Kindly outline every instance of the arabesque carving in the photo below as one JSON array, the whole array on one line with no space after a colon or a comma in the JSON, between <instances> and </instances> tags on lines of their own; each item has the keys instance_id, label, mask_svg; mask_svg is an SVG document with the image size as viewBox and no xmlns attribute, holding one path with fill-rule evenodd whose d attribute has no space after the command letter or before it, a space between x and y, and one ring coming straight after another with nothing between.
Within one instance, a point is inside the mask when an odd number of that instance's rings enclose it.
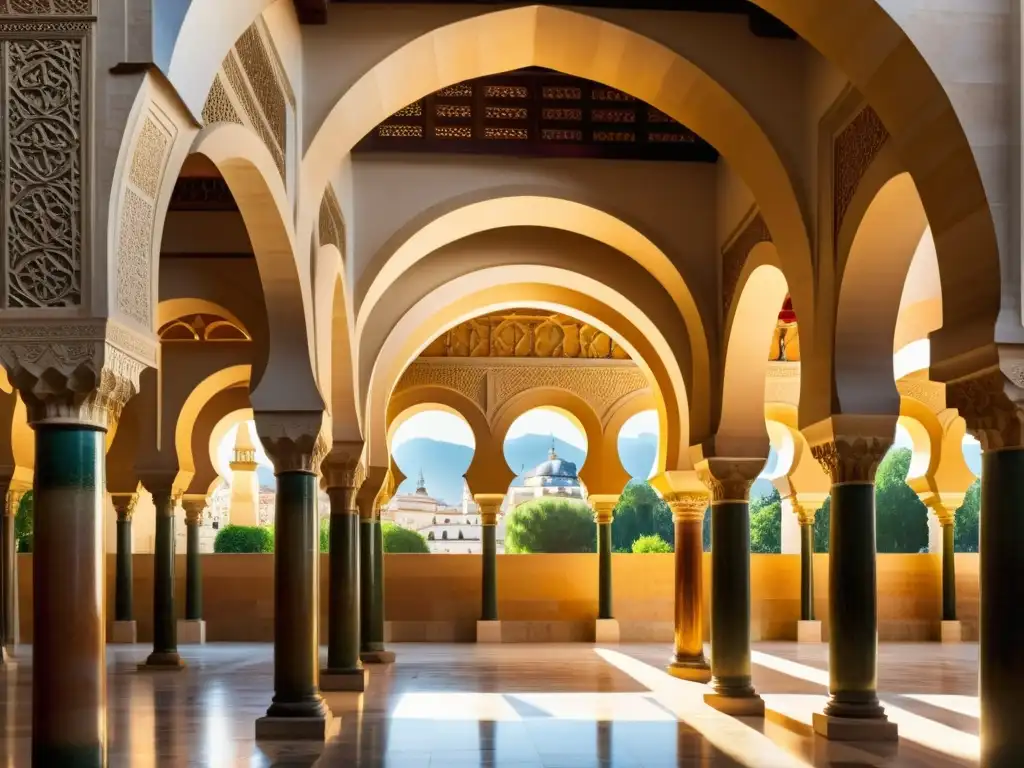
<instances>
[{"instance_id":1,"label":"arabesque carving","mask_svg":"<svg viewBox=\"0 0 1024 768\"><path fill-rule=\"evenodd\" d=\"M833 152L833 237L837 238L847 211L862 177L889 138L889 133L872 107L866 105L858 114L834 139Z\"/></svg>"},{"instance_id":2,"label":"arabesque carving","mask_svg":"<svg viewBox=\"0 0 1024 768\"><path fill-rule=\"evenodd\" d=\"M414 363L408 367L395 387L395 393L419 386L437 385L459 392L476 404L485 413L487 409L487 383L488 369L482 366L436 365Z\"/></svg>"},{"instance_id":3,"label":"arabesque carving","mask_svg":"<svg viewBox=\"0 0 1024 768\"><path fill-rule=\"evenodd\" d=\"M874 483L878 467L893 442L891 438L855 436L837 436L833 440L812 446L812 455L831 479L832 484L847 483Z\"/></svg>"},{"instance_id":4,"label":"arabesque carving","mask_svg":"<svg viewBox=\"0 0 1024 768\"><path fill-rule=\"evenodd\" d=\"M345 229L340 204L332 186L328 185L322 199L319 215L319 245L333 244L343 256L346 252L345 245Z\"/></svg>"},{"instance_id":5,"label":"arabesque carving","mask_svg":"<svg viewBox=\"0 0 1024 768\"><path fill-rule=\"evenodd\" d=\"M260 442L274 466L275 473L300 472L318 474L330 447L325 433L324 414L320 412L267 412L257 411L255 415L256 428Z\"/></svg>"},{"instance_id":6,"label":"arabesque carving","mask_svg":"<svg viewBox=\"0 0 1024 768\"><path fill-rule=\"evenodd\" d=\"M47 14L58 15L89 15L92 11L92 0L0 0L0 15L8 14L13 15L43 15Z\"/></svg>"},{"instance_id":7,"label":"arabesque carving","mask_svg":"<svg viewBox=\"0 0 1024 768\"><path fill-rule=\"evenodd\" d=\"M138 494L112 494L111 501L115 511L118 522L131 522L138 502Z\"/></svg>"},{"instance_id":8,"label":"arabesque carving","mask_svg":"<svg viewBox=\"0 0 1024 768\"><path fill-rule=\"evenodd\" d=\"M719 503L745 503L749 501L750 488L764 467L764 459L742 458L712 458L701 462L696 466L698 478L709 490L712 504Z\"/></svg>"},{"instance_id":9,"label":"arabesque carving","mask_svg":"<svg viewBox=\"0 0 1024 768\"><path fill-rule=\"evenodd\" d=\"M966 423L968 431L978 440L984 450L1024 446L1024 375L1017 381L1010 378L996 366L977 375L946 383L946 401L949 407L956 408Z\"/></svg>"},{"instance_id":10,"label":"arabesque carving","mask_svg":"<svg viewBox=\"0 0 1024 768\"><path fill-rule=\"evenodd\" d=\"M687 522L702 522L710 502L709 493L685 492L665 494L664 500L672 511L674 521Z\"/></svg>"}]
</instances>

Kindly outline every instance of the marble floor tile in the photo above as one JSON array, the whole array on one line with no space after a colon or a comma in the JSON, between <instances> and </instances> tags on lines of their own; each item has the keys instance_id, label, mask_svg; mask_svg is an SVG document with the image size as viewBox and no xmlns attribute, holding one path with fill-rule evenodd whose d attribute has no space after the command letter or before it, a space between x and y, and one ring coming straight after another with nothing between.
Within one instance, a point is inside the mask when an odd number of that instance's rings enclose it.
<instances>
[{"instance_id":1,"label":"marble floor tile","mask_svg":"<svg viewBox=\"0 0 1024 768\"><path fill-rule=\"evenodd\" d=\"M898 644L881 645L879 678L884 706L900 729L900 742L891 745L831 743L813 735L809 722L827 698L827 647L765 642L754 647L754 683L768 705L766 718L730 718L703 705L704 687L670 677L662 670L670 652L666 645L498 645L394 644L399 659L395 665L369 667L366 693L328 693L325 698L342 725L337 736L326 745L254 743L254 721L264 714L273 692L272 646L268 645L212 644L182 648L188 669L176 674L139 673L135 665L148 654L148 646L111 646L108 652L108 704L109 764L117 768L354 766L370 768L671 768L681 766L709 768L947 768L978 765L977 645ZM1 768L29 766L32 662L30 648L20 648L16 667L0 671Z\"/></svg>"}]
</instances>

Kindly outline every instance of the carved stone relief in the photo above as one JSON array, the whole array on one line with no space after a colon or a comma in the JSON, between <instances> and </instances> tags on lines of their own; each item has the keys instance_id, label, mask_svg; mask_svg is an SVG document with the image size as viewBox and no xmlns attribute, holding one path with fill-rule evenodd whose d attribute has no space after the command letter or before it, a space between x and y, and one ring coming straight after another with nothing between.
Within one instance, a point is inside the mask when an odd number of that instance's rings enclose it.
<instances>
[{"instance_id":1,"label":"carved stone relief","mask_svg":"<svg viewBox=\"0 0 1024 768\"><path fill-rule=\"evenodd\" d=\"M723 317L728 317L735 295L743 268L752 249L761 242L772 242L772 237L764 220L760 213L756 213L742 230L731 241L722 253L722 295Z\"/></svg>"},{"instance_id":2,"label":"carved stone relief","mask_svg":"<svg viewBox=\"0 0 1024 768\"><path fill-rule=\"evenodd\" d=\"M15 15L23 14L28 15L41 15L45 14L62 15L90 15L92 0L0 0L0 15L6 14Z\"/></svg>"},{"instance_id":3,"label":"carved stone relief","mask_svg":"<svg viewBox=\"0 0 1024 768\"><path fill-rule=\"evenodd\" d=\"M340 204L332 186L329 184L322 199L319 215L319 239L320 245L333 244L343 256L345 252L345 231Z\"/></svg>"},{"instance_id":4,"label":"carved stone relief","mask_svg":"<svg viewBox=\"0 0 1024 768\"><path fill-rule=\"evenodd\" d=\"M834 139L833 152L833 238L838 237L843 220L862 177L889 137L889 134L876 112L869 106L865 106L858 114Z\"/></svg>"}]
</instances>

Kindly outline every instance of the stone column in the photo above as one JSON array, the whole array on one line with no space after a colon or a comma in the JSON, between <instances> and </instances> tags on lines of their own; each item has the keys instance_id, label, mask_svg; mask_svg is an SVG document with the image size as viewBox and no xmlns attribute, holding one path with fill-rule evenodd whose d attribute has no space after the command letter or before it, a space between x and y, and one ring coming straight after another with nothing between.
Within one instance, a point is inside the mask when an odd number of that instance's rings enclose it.
<instances>
[{"instance_id":1,"label":"stone column","mask_svg":"<svg viewBox=\"0 0 1024 768\"><path fill-rule=\"evenodd\" d=\"M589 500L594 512L597 530L598 572L598 613L595 628L595 641L599 643L618 643L620 638L619 624L613 616L612 547L612 526L614 509L617 503L617 496L599 496L591 495Z\"/></svg>"},{"instance_id":2,"label":"stone column","mask_svg":"<svg viewBox=\"0 0 1024 768\"><path fill-rule=\"evenodd\" d=\"M176 500L172 488L174 475L167 473L148 473L142 472L142 484L151 494L155 512L154 552L153 561L153 650L144 663L138 666L142 670L180 670L185 667L177 648L177 629L175 607L175 513Z\"/></svg>"},{"instance_id":3,"label":"stone column","mask_svg":"<svg viewBox=\"0 0 1024 768\"><path fill-rule=\"evenodd\" d=\"M383 542L380 524L380 509L390 498L397 486L392 471L385 468L371 466L357 499L360 517L360 659L363 664L389 664L395 661L395 654L385 649L383 575Z\"/></svg>"},{"instance_id":4,"label":"stone column","mask_svg":"<svg viewBox=\"0 0 1024 768\"><path fill-rule=\"evenodd\" d=\"M497 562L496 527L501 504L504 499L504 494L475 494L474 499L479 508L482 528L482 551L481 614L477 624L476 640L481 643L498 643L502 642L501 624L498 618L497 589Z\"/></svg>"},{"instance_id":5,"label":"stone column","mask_svg":"<svg viewBox=\"0 0 1024 768\"><path fill-rule=\"evenodd\" d=\"M183 644L204 644L206 639L206 624L203 618L202 595L202 578L200 544L200 531L203 518L207 505L206 497L184 498L182 505L185 513L186 535L186 595L185 618L177 623L178 641Z\"/></svg>"},{"instance_id":6,"label":"stone column","mask_svg":"<svg viewBox=\"0 0 1024 768\"><path fill-rule=\"evenodd\" d=\"M940 626L940 638L943 643L959 643L963 639L961 623L957 619L955 561L955 511L963 502L963 494L957 494L954 500L936 495L931 495L926 502L932 512L929 526L931 530L933 521L939 529L937 548L930 535L929 550L940 553L942 569L942 612Z\"/></svg>"},{"instance_id":7,"label":"stone column","mask_svg":"<svg viewBox=\"0 0 1024 768\"><path fill-rule=\"evenodd\" d=\"M674 623L674 655L667 671L674 676L688 680L705 683L711 681L711 670L704 653L703 603L703 518L709 502L707 493L670 493L664 497L673 513L675 546L675 600Z\"/></svg>"},{"instance_id":8,"label":"stone column","mask_svg":"<svg viewBox=\"0 0 1024 768\"><path fill-rule=\"evenodd\" d=\"M710 490L712 551L711 692L704 695L705 702L716 709L732 715L759 716L764 714L764 703L753 687L751 677L751 621L749 519L749 489L765 464L763 458L711 458L698 463L697 469L701 480Z\"/></svg>"},{"instance_id":9,"label":"stone column","mask_svg":"<svg viewBox=\"0 0 1024 768\"><path fill-rule=\"evenodd\" d=\"M3 618L0 622L0 646L4 647L9 653L13 653L18 638L17 625L17 544L15 528L15 518L25 491L8 486L0 519L0 614Z\"/></svg>"},{"instance_id":10,"label":"stone column","mask_svg":"<svg viewBox=\"0 0 1024 768\"><path fill-rule=\"evenodd\" d=\"M877 417L837 416L806 429L813 455L831 478L829 565L829 614L830 630L829 651L830 699L822 713L815 713L813 720L815 731L826 738L842 740L893 740L897 738L897 725L888 721L877 695L877 594L876 571L875 494L874 480L878 466L891 444L895 428L895 417Z\"/></svg>"},{"instance_id":11,"label":"stone column","mask_svg":"<svg viewBox=\"0 0 1024 768\"><path fill-rule=\"evenodd\" d=\"M137 640L137 624L134 618L133 600L132 519L138 499L137 494L115 494L111 497L117 519L115 594L115 615L111 627L110 641L114 643L134 644Z\"/></svg>"},{"instance_id":12,"label":"stone column","mask_svg":"<svg viewBox=\"0 0 1024 768\"><path fill-rule=\"evenodd\" d=\"M789 499L792 511L799 525L800 537L801 583L801 613L797 629L797 641L803 643L820 643L822 638L821 623L815 617L814 562L814 527L817 513L824 501L802 501L794 496Z\"/></svg>"},{"instance_id":13,"label":"stone column","mask_svg":"<svg viewBox=\"0 0 1024 768\"><path fill-rule=\"evenodd\" d=\"M318 564L319 554L317 524L318 471L328 449L323 432L324 414L315 412L260 413L256 412L256 423L261 442L274 464L277 481L275 508L275 568L274 603L275 607L274 682L275 695L266 716L256 721L256 738L260 740L327 740L338 727L319 691L318 617Z\"/></svg>"},{"instance_id":14,"label":"stone column","mask_svg":"<svg viewBox=\"0 0 1024 768\"><path fill-rule=\"evenodd\" d=\"M328 627L328 651L327 668L320 671L320 686L324 691L363 691L365 687L365 672L360 661L360 519L356 501L357 493L365 478L365 471L360 459L363 447L361 443L336 444L323 465L325 487L330 499Z\"/></svg>"}]
</instances>

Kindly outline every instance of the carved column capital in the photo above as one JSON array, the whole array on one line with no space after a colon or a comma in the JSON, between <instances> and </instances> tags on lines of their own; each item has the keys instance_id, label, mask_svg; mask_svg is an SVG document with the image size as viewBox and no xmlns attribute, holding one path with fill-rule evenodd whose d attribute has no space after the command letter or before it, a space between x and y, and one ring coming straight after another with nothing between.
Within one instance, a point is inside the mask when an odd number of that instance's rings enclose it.
<instances>
[{"instance_id":1,"label":"carved column capital","mask_svg":"<svg viewBox=\"0 0 1024 768\"><path fill-rule=\"evenodd\" d=\"M595 522L599 524L610 524L613 519L614 510L618 502L618 495L598 495L592 494L588 496L587 500L594 511Z\"/></svg>"},{"instance_id":2,"label":"carved column capital","mask_svg":"<svg viewBox=\"0 0 1024 768\"><path fill-rule=\"evenodd\" d=\"M935 517L940 526L952 526L955 522L955 513L963 504L965 493L935 494L919 494L919 498L925 504Z\"/></svg>"},{"instance_id":3,"label":"carved column capital","mask_svg":"<svg viewBox=\"0 0 1024 768\"><path fill-rule=\"evenodd\" d=\"M677 522L703 522L706 510L710 503L710 495L706 492L680 492L667 494L664 499L672 511L673 520Z\"/></svg>"},{"instance_id":4,"label":"carved column capital","mask_svg":"<svg viewBox=\"0 0 1024 768\"><path fill-rule=\"evenodd\" d=\"M257 434L267 454L272 460L276 474L288 472L302 472L318 474L329 449L329 445L324 413L319 411L262 411L255 414Z\"/></svg>"},{"instance_id":5,"label":"carved column capital","mask_svg":"<svg viewBox=\"0 0 1024 768\"><path fill-rule=\"evenodd\" d=\"M697 465L698 477L709 490L712 504L719 503L748 503L750 488L764 467L765 462L764 458L710 458L702 461Z\"/></svg>"},{"instance_id":6,"label":"carved column capital","mask_svg":"<svg viewBox=\"0 0 1024 768\"><path fill-rule=\"evenodd\" d=\"M29 488L18 485L8 484L4 499L2 515L6 517L12 517L16 516L22 499Z\"/></svg>"},{"instance_id":7,"label":"carved column capital","mask_svg":"<svg viewBox=\"0 0 1024 768\"><path fill-rule=\"evenodd\" d=\"M948 406L956 409L965 420L968 430L981 444L983 450L1024 447L1024 361L1018 353L1000 349L1000 366L994 366L974 375L950 381L946 385L946 401Z\"/></svg>"},{"instance_id":8,"label":"carved column capital","mask_svg":"<svg viewBox=\"0 0 1024 768\"><path fill-rule=\"evenodd\" d=\"M377 509L377 500L388 478L388 471L386 467L370 466L365 470L365 477L356 495L356 502L361 520L368 521L375 519L375 513Z\"/></svg>"},{"instance_id":9,"label":"carved column capital","mask_svg":"<svg viewBox=\"0 0 1024 768\"><path fill-rule=\"evenodd\" d=\"M885 415L850 415L842 414L820 421L803 431L811 448L811 452L833 484L850 483L873 484L878 466L893 443L897 417Z\"/></svg>"},{"instance_id":10,"label":"carved column capital","mask_svg":"<svg viewBox=\"0 0 1024 768\"><path fill-rule=\"evenodd\" d=\"M118 522L131 522L138 502L138 494L111 494L111 500L115 510Z\"/></svg>"},{"instance_id":11,"label":"carved column capital","mask_svg":"<svg viewBox=\"0 0 1024 768\"><path fill-rule=\"evenodd\" d=\"M474 494L474 501L478 505L480 513L482 526L495 526L500 512L500 508L505 498L505 494Z\"/></svg>"},{"instance_id":12,"label":"carved column capital","mask_svg":"<svg viewBox=\"0 0 1024 768\"><path fill-rule=\"evenodd\" d=\"M99 320L73 323L49 321L4 325L0 330L0 360L26 404L30 423L53 423L84 424L106 429L118 420L125 403L138 392L140 375L144 368L155 364L155 341L129 330L114 322Z\"/></svg>"},{"instance_id":13,"label":"carved column capital","mask_svg":"<svg viewBox=\"0 0 1024 768\"><path fill-rule=\"evenodd\" d=\"M185 522L187 526L196 526L201 525L204 514L207 507L207 501L206 497L192 497L182 499L181 504L185 514Z\"/></svg>"},{"instance_id":14,"label":"carved column capital","mask_svg":"<svg viewBox=\"0 0 1024 768\"><path fill-rule=\"evenodd\" d=\"M797 517L799 526L810 526L814 525L816 519L816 515L823 505L824 500L818 501L810 501L802 500L795 494L785 498L784 501L788 501L792 511Z\"/></svg>"},{"instance_id":15,"label":"carved column capital","mask_svg":"<svg viewBox=\"0 0 1024 768\"><path fill-rule=\"evenodd\" d=\"M330 452L323 461L321 465L321 470L323 477L323 487L329 491L333 489L342 489L358 491L365 480L366 474L364 466L361 462L363 443L359 442L334 443Z\"/></svg>"}]
</instances>

